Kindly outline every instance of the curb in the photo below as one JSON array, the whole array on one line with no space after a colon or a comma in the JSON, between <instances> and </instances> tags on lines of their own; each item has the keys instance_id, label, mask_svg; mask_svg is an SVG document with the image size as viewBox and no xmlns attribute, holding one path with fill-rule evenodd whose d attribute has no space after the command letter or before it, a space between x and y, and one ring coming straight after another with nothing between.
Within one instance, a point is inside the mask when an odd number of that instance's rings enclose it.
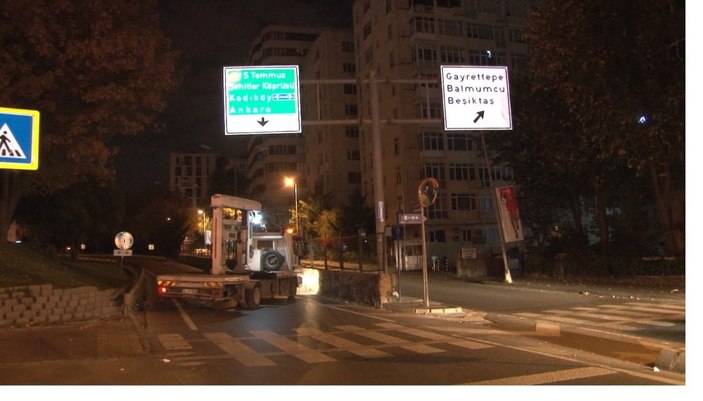
<instances>
[{"instance_id":1,"label":"curb","mask_svg":"<svg viewBox=\"0 0 703 401\"><path fill-rule=\"evenodd\" d=\"M414 313L420 315L451 315L460 314L465 312L461 306L450 306L434 302L430 302L430 306L425 306L423 300L414 298L407 298L402 301L394 300L391 302L383 304L381 308L396 312L409 313Z\"/></svg>"},{"instance_id":2,"label":"curb","mask_svg":"<svg viewBox=\"0 0 703 401\"><path fill-rule=\"evenodd\" d=\"M634 345L645 346L659 350L659 354L654 365L654 369L670 371L676 373L685 374L685 346L681 344L671 344L659 341L622 335L615 333L595 331L590 329L550 322L495 313L487 313L483 318L498 326L514 330L532 331L536 334L556 336L573 335L586 336L617 343L624 343Z\"/></svg>"}]
</instances>

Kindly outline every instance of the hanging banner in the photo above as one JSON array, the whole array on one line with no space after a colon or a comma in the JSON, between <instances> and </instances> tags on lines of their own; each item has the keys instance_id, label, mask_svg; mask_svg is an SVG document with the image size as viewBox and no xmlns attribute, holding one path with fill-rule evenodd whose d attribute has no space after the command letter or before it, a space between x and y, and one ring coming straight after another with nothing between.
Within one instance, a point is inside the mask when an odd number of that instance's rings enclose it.
<instances>
[{"instance_id":1,"label":"hanging banner","mask_svg":"<svg viewBox=\"0 0 703 401\"><path fill-rule=\"evenodd\" d=\"M496 187L496 199L498 199L499 204L500 220L504 241L506 243L520 241L524 240L524 236L518 207L516 194L514 186Z\"/></svg>"}]
</instances>

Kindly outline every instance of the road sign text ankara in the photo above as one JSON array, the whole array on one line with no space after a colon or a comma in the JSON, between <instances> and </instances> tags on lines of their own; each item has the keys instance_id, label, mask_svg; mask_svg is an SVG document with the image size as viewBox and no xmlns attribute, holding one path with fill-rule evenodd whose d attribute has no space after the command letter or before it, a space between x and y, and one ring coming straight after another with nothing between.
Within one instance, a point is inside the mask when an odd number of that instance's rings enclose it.
<instances>
[{"instance_id":1,"label":"road sign text ankara","mask_svg":"<svg viewBox=\"0 0 703 401\"><path fill-rule=\"evenodd\" d=\"M296 133L301 132L298 70L298 66L252 66L250 67L225 67L223 72L225 104L225 130L227 135L255 134Z\"/></svg>"},{"instance_id":2,"label":"road sign text ankara","mask_svg":"<svg viewBox=\"0 0 703 401\"><path fill-rule=\"evenodd\" d=\"M444 120L445 130L512 130L512 121L510 103L509 84L507 67L501 66L441 66L441 78L444 107Z\"/></svg>"}]
</instances>

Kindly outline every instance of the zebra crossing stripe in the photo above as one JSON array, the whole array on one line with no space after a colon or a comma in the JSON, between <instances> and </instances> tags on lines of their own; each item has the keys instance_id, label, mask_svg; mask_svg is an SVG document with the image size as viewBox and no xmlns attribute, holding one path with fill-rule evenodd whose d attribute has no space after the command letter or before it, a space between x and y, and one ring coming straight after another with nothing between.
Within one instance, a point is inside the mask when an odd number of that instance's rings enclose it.
<instances>
[{"instance_id":1,"label":"zebra crossing stripe","mask_svg":"<svg viewBox=\"0 0 703 401\"><path fill-rule=\"evenodd\" d=\"M368 358L373 358L388 357L392 355L375 348L369 348L365 346L346 339L333 334L327 333L315 328L305 327L296 329L296 332L301 335L309 336L317 341L330 345L338 349L352 353L356 355Z\"/></svg>"},{"instance_id":2,"label":"zebra crossing stripe","mask_svg":"<svg viewBox=\"0 0 703 401\"><path fill-rule=\"evenodd\" d=\"M641 306L650 307L655 307L670 310L685 311L685 303L665 304L654 303L632 302L628 302L627 305Z\"/></svg>"},{"instance_id":3,"label":"zebra crossing stripe","mask_svg":"<svg viewBox=\"0 0 703 401\"><path fill-rule=\"evenodd\" d=\"M441 334L419 329L407 327L394 323L379 323L376 325L384 328L398 330L417 337L439 342L443 342L468 349L479 349L490 348L493 346L478 342L469 340L459 339Z\"/></svg>"},{"instance_id":4,"label":"zebra crossing stripe","mask_svg":"<svg viewBox=\"0 0 703 401\"><path fill-rule=\"evenodd\" d=\"M158 334L157 338L164 348L168 351L175 351L192 350L192 346L179 334Z\"/></svg>"},{"instance_id":5,"label":"zebra crossing stripe","mask_svg":"<svg viewBox=\"0 0 703 401\"><path fill-rule=\"evenodd\" d=\"M597 367L584 367L558 371L553 371L535 374L500 378L496 379L473 382L466 384L479 385L533 385L548 384L607 375L615 374L616 372L608 369Z\"/></svg>"},{"instance_id":6,"label":"zebra crossing stripe","mask_svg":"<svg viewBox=\"0 0 703 401\"><path fill-rule=\"evenodd\" d=\"M349 325L344 325L340 326L337 326L338 329L354 333L356 335L368 338L385 344L392 345L415 352L424 354L433 353L445 352L445 351L437 348L422 344L413 344L402 338L392 336L379 332L369 331L357 326Z\"/></svg>"},{"instance_id":7,"label":"zebra crossing stripe","mask_svg":"<svg viewBox=\"0 0 703 401\"><path fill-rule=\"evenodd\" d=\"M250 331L251 334L260 339L284 351L289 353L293 356L306 362L311 363L330 362L337 361L335 359L324 354L324 353L313 350L301 344L267 330L258 330L256 331Z\"/></svg>"},{"instance_id":8,"label":"zebra crossing stripe","mask_svg":"<svg viewBox=\"0 0 703 401\"><path fill-rule=\"evenodd\" d=\"M251 367L272 366L276 366L276 363L269 359L261 355L240 341L236 340L227 333L219 332L214 332L210 333L204 333L205 336L221 349L233 357L244 366Z\"/></svg>"},{"instance_id":9,"label":"zebra crossing stripe","mask_svg":"<svg viewBox=\"0 0 703 401\"><path fill-rule=\"evenodd\" d=\"M596 321L600 320L617 321L622 321L629 320L627 316L623 316L622 314L611 314L595 313L600 311L599 310L589 311L563 310L551 310L545 312L549 313L556 314L560 315L567 314L571 316L576 316L583 317L587 319L586 321Z\"/></svg>"},{"instance_id":10,"label":"zebra crossing stripe","mask_svg":"<svg viewBox=\"0 0 703 401\"><path fill-rule=\"evenodd\" d=\"M627 308L627 310L634 310L653 313L670 314L677 314L684 313L685 309L676 308L673 310L664 306L660 305L645 304L635 303L622 305L621 308ZM615 307L611 306L607 305L610 307Z\"/></svg>"},{"instance_id":11,"label":"zebra crossing stripe","mask_svg":"<svg viewBox=\"0 0 703 401\"><path fill-rule=\"evenodd\" d=\"M529 313L517 313L516 316L525 317L530 317L534 318L537 317L542 320L555 321L563 323L578 324L582 324L586 322L581 319L576 319L562 316L546 315L541 315Z\"/></svg>"}]
</instances>

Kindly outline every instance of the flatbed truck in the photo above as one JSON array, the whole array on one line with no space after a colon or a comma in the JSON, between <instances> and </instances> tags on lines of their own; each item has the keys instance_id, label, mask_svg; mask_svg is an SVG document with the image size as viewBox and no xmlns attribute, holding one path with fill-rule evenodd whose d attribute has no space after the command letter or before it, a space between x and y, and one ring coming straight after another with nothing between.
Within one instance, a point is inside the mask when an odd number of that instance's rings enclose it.
<instances>
[{"instance_id":1,"label":"flatbed truck","mask_svg":"<svg viewBox=\"0 0 703 401\"><path fill-rule=\"evenodd\" d=\"M297 239L293 234L282 231L269 231L262 223L261 204L254 200L219 194L211 197L211 205L213 213L212 224L212 266L210 272L177 274L162 274L157 276L157 293L163 297L189 299L209 302L219 307L233 308L239 306L247 308L256 308L263 299L281 298L294 300L301 281L301 273L297 249L301 249L296 243Z\"/></svg>"}]
</instances>

